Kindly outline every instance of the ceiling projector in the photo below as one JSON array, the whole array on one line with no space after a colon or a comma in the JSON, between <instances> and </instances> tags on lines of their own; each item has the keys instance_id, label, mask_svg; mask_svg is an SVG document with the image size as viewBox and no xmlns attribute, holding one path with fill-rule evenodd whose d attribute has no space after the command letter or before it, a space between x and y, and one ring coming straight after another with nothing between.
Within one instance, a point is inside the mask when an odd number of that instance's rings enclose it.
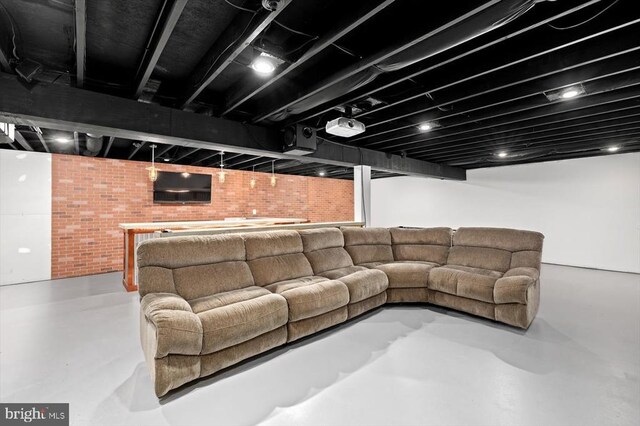
<instances>
[{"instance_id":1,"label":"ceiling projector","mask_svg":"<svg viewBox=\"0 0 640 426\"><path fill-rule=\"evenodd\" d=\"M327 122L325 129L327 133L338 136L345 137L349 137L365 132L365 125L357 120L350 118L340 117L333 120Z\"/></svg>"}]
</instances>

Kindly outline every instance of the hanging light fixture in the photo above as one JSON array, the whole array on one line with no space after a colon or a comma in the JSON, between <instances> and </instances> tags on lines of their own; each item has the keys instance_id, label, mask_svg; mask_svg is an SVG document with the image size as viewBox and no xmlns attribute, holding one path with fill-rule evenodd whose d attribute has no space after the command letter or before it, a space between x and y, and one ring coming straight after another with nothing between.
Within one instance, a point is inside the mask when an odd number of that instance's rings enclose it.
<instances>
[{"instance_id":1,"label":"hanging light fixture","mask_svg":"<svg viewBox=\"0 0 640 426\"><path fill-rule=\"evenodd\" d=\"M252 169L252 176L250 182L250 188L253 189L256 187L255 170L255 164Z\"/></svg>"},{"instance_id":2,"label":"hanging light fixture","mask_svg":"<svg viewBox=\"0 0 640 426\"><path fill-rule=\"evenodd\" d=\"M224 152L221 152L220 154L221 158L220 163L220 172L218 172L218 175L219 183L222 183L221 184L225 182L225 177L227 173L227 172L224 171Z\"/></svg>"},{"instance_id":3,"label":"hanging light fixture","mask_svg":"<svg viewBox=\"0 0 640 426\"><path fill-rule=\"evenodd\" d=\"M275 162L275 160L272 160L272 171L270 181L270 183L272 187L275 187L277 183L277 179L274 172Z\"/></svg>"},{"instance_id":4,"label":"hanging light fixture","mask_svg":"<svg viewBox=\"0 0 640 426\"><path fill-rule=\"evenodd\" d=\"M148 177L151 182L155 182L158 178L158 171L156 167L155 166L155 148L158 147L154 144L150 145L152 152L152 166L147 168L148 172Z\"/></svg>"}]
</instances>

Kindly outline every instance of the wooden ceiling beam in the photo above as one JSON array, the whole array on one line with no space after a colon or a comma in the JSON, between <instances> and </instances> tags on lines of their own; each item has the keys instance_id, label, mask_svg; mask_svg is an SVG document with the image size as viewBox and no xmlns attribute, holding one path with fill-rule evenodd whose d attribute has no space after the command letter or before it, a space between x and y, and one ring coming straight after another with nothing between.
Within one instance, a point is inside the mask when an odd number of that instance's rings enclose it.
<instances>
[{"instance_id":1,"label":"wooden ceiling beam","mask_svg":"<svg viewBox=\"0 0 640 426\"><path fill-rule=\"evenodd\" d=\"M37 125L58 130L100 134L155 143L159 143L285 159L294 159L308 163L321 163L341 166L368 165L375 169L414 175L459 180L466 180L466 172L462 169L391 155L378 151L338 144L330 141L319 143L315 153L305 156L289 154L281 152L282 134L276 129L270 129L136 101L60 85L37 84L28 89L13 75L0 74L0 120L17 124Z\"/></svg>"},{"instance_id":2,"label":"wooden ceiling beam","mask_svg":"<svg viewBox=\"0 0 640 426\"><path fill-rule=\"evenodd\" d=\"M111 149L113 143L115 139L115 137L111 136L108 139L107 145L104 152L103 157L108 157L108 155Z\"/></svg>"},{"instance_id":3,"label":"wooden ceiling beam","mask_svg":"<svg viewBox=\"0 0 640 426\"><path fill-rule=\"evenodd\" d=\"M28 151L34 151L33 147L31 145L17 129L15 131L15 141L24 149Z\"/></svg>"},{"instance_id":4,"label":"wooden ceiling beam","mask_svg":"<svg viewBox=\"0 0 640 426\"><path fill-rule=\"evenodd\" d=\"M161 55L164 50L171 35L188 1L189 0L165 0L159 14L146 46L145 51L139 65L136 80L134 94L134 98L139 99Z\"/></svg>"}]
</instances>

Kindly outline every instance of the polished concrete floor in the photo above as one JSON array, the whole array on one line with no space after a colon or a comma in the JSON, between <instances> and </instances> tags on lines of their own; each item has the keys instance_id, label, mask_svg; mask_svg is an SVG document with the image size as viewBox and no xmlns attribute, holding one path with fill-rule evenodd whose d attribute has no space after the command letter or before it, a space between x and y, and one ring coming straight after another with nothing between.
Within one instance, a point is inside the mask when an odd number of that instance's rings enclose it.
<instances>
[{"instance_id":1,"label":"polished concrete floor","mask_svg":"<svg viewBox=\"0 0 640 426\"><path fill-rule=\"evenodd\" d=\"M539 316L526 332L467 315L434 307L398 306L378 310L358 320L272 352L181 389L160 401L155 398L138 340L138 298L121 290L119 273L74 279L0 287L0 401L5 402L70 402L71 425L253 425L635 425L640 424L640 275L544 265L542 273L542 300Z\"/></svg>"}]
</instances>

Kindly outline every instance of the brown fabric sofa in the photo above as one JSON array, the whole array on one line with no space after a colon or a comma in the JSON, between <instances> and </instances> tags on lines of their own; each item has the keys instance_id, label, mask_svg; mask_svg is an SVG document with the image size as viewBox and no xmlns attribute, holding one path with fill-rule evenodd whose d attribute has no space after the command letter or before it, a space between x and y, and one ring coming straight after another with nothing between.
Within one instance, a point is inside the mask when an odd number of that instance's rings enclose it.
<instances>
[{"instance_id":1,"label":"brown fabric sofa","mask_svg":"<svg viewBox=\"0 0 640 426\"><path fill-rule=\"evenodd\" d=\"M162 395L192 380L209 375L252 356L335 325L389 302L426 302L459 310L526 329L536 315L539 304L539 276L543 235L537 232L492 228L460 228L455 232L449 228L325 228L297 231L271 231L245 234L164 238L145 241L138 246L139 288L141 299L141 342L157 395Z\"/></svg>"}]
</instances>

